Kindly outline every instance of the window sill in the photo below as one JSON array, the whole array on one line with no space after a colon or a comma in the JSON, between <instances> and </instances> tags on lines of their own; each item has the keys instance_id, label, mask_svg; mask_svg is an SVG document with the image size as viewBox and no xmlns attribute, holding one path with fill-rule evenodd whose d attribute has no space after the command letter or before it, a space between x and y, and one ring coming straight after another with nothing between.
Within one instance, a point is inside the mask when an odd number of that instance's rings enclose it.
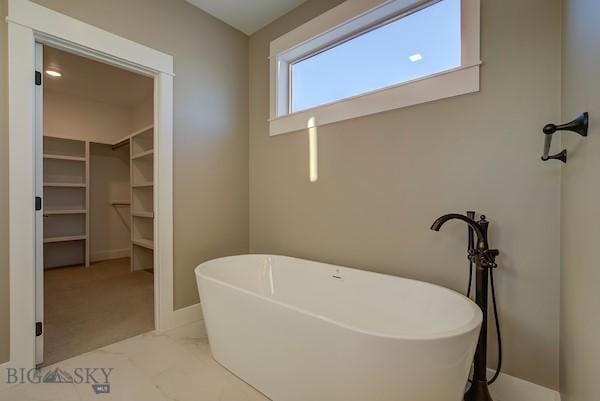
<instances>
[{"instance_id":1,"label":"window sill","mask_svg":"<svg viewBox=\"0 0 600 401\"><path fill-rule=\"evenodd\" d=\"M314 119L316 126L321 126L351 119L402 108L479 91L479 72L480 64L472 66L462 67L431 76L350 98L311 109L285 115L269 120L270 135L273 136L306 129L310 119Z\"/></svg>"}]
</instances>

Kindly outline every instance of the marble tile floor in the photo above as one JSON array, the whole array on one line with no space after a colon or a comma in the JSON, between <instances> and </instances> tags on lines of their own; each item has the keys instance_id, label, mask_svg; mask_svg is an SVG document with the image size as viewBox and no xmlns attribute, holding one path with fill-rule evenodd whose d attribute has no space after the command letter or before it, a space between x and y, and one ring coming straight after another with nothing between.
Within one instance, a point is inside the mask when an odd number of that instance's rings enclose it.
<instances>
[{"instance_id":1,"label":"marble tile floor","mask_svg":"<svg viewBox=\"0 0 600 401\"><path fill-rule=\"evenodd\" d=\"M69 382L69 374L77 382L84 376L85 368L112 368L112 371L89 370L89 382L95 380L102 383L107 372L110 385L110 393L95 394L103 388L94 389L90 383L64 383L16 384L3 388L0 392L0 401L270 401L266 397L239 379L216 362L211 356L203 324L198 322L163 333L150 332L101 348L43 368L36 373L42 377L49 373L58 379ZM2 380L6 381L8 372L4 371Z\"/></svg>"}]
</instances>

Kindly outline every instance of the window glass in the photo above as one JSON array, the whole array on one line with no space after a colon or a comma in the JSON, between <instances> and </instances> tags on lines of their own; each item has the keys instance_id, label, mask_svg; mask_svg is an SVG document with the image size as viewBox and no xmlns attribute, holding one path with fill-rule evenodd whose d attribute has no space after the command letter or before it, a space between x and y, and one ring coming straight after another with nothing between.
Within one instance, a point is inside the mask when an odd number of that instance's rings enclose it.
<instances>
[{"instance_id":1,"label":"window glass","mask_svg":"<svg viewBox=\"0 0 600 401\"><path fill-rule=\"evenodd\" d=\"M443 0L428 7L365 33L303 60L291 64L291 112L297 112L336 101L438 73L461 66L461 0Z\"/></svg>"}]
</instances>

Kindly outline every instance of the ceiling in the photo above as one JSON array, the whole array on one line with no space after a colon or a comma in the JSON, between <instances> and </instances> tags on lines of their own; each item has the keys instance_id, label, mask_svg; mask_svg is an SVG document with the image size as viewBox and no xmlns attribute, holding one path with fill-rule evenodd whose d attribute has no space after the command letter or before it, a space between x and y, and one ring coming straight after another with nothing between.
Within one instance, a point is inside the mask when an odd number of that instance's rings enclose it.
<instances>
[{"instance_id":1,"label":"ceiling","mask_svg":"<svg viewBox=\"0 0 600 401\"><path fill-rule=\"evenodd\" d=\"M210 14L248 35L252 34L306 1L307 0L186 0L190 3L200 8Z\"/></svg>"},{"instance_id":2,"label":"ceiling","mask_svg":"<svg viewBox=\"0 0 600 401\"><path fill-rule=\"evenodd\" d=\"M44 45L44 71L51 69L61 72L63 77L55 78L44 73L44 89L101 102L124 107L133 107L153 96L153 79L99 62L52 48Z\"/></svg>"}]
</instances>

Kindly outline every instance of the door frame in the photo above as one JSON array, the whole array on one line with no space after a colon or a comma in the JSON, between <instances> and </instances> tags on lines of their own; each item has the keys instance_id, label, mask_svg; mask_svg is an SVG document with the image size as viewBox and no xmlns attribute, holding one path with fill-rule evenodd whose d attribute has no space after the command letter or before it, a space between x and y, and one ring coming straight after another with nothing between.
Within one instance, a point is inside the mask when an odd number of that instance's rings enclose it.
<instances>
[{"instance_id":1,"label":"door frame","mask_svg":"<svg viewBox=\"0 0 600 401\"><path fill-rule=\"evenodd\" d=\"M21 368L35 367L35 215L35 172L36 164L34 148L36 142L35 125L35 43L37 42L148 76L154 79L155 179L154 207L155 211L155 279L154 290L155 328L161 331L192 321L195 310L174 310L173 285L173 57L77 20L26 0L8 0L9 137L9 212L10 361L4 365Z\"/></svg>"},{"instance_id":2,"label":"door frame","mask_svg":"<svg viewBox=\"0 0 600 401\"><path fill-rule=\"evenodd\" d=\"M43 237L44 219L43 214L44 212L42 203L42 210L35 210L35 303L36 336L34 337L36 347L35 354L35 364L43 363L44 345L44 331L42 326L41 333L37 333L37 322L44 322L44 248ZM43 177L43 105L43 94L44 88L41 82L36 82L35 91L35 114L34 133L35 137L34 148L35 172L35 195L43 200L44 196ZM43 44L35 42L35 66L37 71L43 72ZM86 220L89 215L89 207L85 207L87 211ZM89 198L89 194L86 190L86 203Z\"/></svg>"}]
</instances>

